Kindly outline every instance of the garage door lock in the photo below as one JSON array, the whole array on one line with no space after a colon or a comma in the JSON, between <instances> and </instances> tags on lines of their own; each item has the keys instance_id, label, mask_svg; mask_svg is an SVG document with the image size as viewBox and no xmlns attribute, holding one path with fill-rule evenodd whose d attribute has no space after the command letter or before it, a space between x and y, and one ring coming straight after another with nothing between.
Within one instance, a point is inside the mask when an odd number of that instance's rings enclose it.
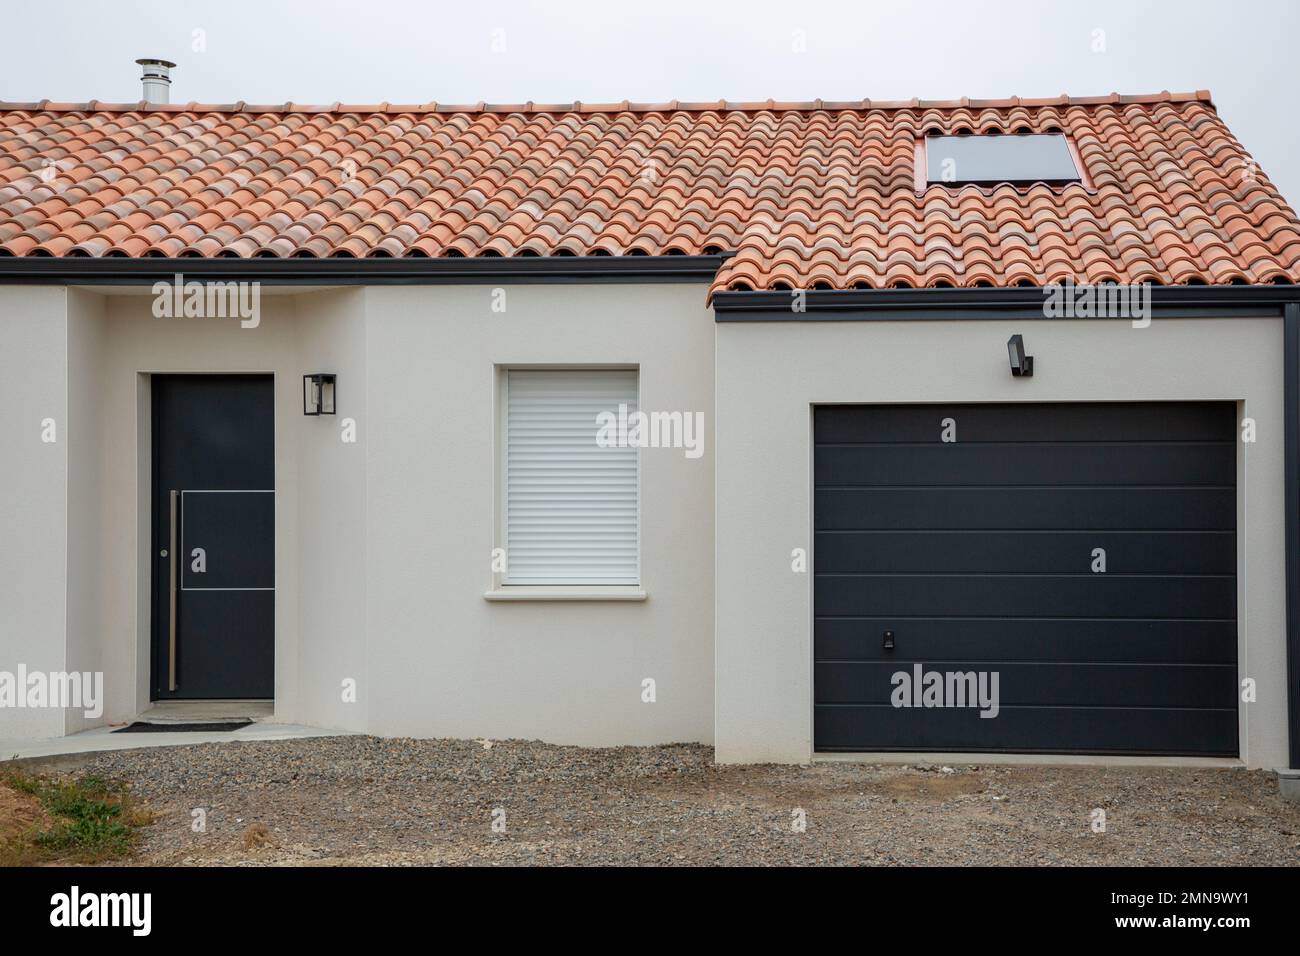
<instances>
[{"instance_id":1,"label":"garage door lock","mask_svg":"<svg viewBox=\"0 0 1300 956\"><path fill-rule=\"evenodd\" d=\"M883 635L882 648L886 651L893 651L895 648L895 641L894 632L891 630L884 630Z\"/></svg>"}]
</instances>

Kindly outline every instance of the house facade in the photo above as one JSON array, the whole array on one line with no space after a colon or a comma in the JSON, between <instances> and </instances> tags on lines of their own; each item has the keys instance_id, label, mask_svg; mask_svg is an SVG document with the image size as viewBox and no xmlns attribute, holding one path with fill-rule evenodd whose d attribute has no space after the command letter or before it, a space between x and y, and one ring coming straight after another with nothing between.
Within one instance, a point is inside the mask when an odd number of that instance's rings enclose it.
<instances>
[{"instance_id":1,"label":"house facade","mask_svg":"<svg viewBox=\"0 0 1300 956\"><path fill-rule=\"evenodd\" d=\"M703 741L725 762L805 762L819 756L909 752L1217 758L1270 769L1296 766L1299 738L1300 222L1200 93L1078 99L878 103L456 106L0 104L0 433L4 434L0 672L102 674L103 708L0 705L0 739L52 737L134 718L170 701L270 700L275 720L395 736L518 737L593 746Z\"/></svg>"}]
</instances>

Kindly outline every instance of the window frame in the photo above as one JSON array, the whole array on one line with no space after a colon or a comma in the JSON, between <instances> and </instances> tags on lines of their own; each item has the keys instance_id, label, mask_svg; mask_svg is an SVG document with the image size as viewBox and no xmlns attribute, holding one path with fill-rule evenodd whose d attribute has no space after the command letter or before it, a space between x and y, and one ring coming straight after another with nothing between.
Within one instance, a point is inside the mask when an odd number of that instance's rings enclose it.
<instances>
[{"instance_id":1,"label":"window frame","mask_svg":"<svg viewBox=\"0 0 1300 956\"><path fill-rule=\"evenodd\" d=\"M1001 131L976 131L955 133L938 130L927 130L917 137L914 150L914 188L919 197L932 187L951 191L967 188L990 190L1004 185L1023 190L1035 185L1042 185L1057 192L1076 184L1091 194L1096 192L1073 137L1066 131L1055 129L1051 130ZM932 138L1011 138L1028 135L1061 136L1077 175L1077 179L1034 179L977 180L948 182L929 180L929 151Z\"/></svg>"},{"instance_id":2,"label":"window frame","mask_svg":"<svg viewBox=\"0 0 1300 956\"><path fill-rule=\"evenodd\" d=\"M509 416L509 373L517 371L572 372L624 371L634 373L637 408L642 408L642 370L638 363L577 362L572 363L504 363L494 366L496 409L495 420L497 436L494 445L494 549L501 548L506 558L506 573L492 569L490 587L483 597L493 601L526 600L580 600L645 601L643 554L644 509L642 449L636 448L636 583L545 584L527 583L511 583L508 578L510 564L508 542L509 500L508 492Z\"/></svg>"}]
</instances>

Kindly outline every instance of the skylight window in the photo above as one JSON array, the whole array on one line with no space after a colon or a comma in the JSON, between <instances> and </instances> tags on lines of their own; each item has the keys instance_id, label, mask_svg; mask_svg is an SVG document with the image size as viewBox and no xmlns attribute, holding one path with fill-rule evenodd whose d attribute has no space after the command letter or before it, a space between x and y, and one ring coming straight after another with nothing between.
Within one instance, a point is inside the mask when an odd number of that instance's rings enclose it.
<instances>
[{"instance_id":1,"label":"skylight window","mask_svg":"<svg viewBox=\"0 0 1300 956\"><path fill-rule=\"evenodd\" d=\"M1081 175L1065 137L1061 134L979 134L973 135L930 136L926 138L926 184L992 186L1002 184L1024 185L1039 182L1054 185L1081 182Z\"/></svg>"}]
</instances>

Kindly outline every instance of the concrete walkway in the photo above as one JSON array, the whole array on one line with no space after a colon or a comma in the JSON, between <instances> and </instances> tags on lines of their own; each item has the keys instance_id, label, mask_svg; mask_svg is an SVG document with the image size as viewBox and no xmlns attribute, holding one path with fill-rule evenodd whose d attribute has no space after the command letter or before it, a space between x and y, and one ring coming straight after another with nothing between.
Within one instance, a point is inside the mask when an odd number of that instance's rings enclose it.
<instances>
[{"instance_id":1,"label":"concrete walkway","mask_svg":"<svg viewBox=\"0 0 1300 956\"><path fill-rule=\"evenodd\" d=\"M114 727L97 728L58 738L13 740L0 740L0 763L11 760L67 756L95 752L239 741L257 741L342 736L351 732L261 721L233 731L171 732L149 733L114 733ZM152 720L152 715L145 714L145 719Z\"/></svg>"}]
</instances>

